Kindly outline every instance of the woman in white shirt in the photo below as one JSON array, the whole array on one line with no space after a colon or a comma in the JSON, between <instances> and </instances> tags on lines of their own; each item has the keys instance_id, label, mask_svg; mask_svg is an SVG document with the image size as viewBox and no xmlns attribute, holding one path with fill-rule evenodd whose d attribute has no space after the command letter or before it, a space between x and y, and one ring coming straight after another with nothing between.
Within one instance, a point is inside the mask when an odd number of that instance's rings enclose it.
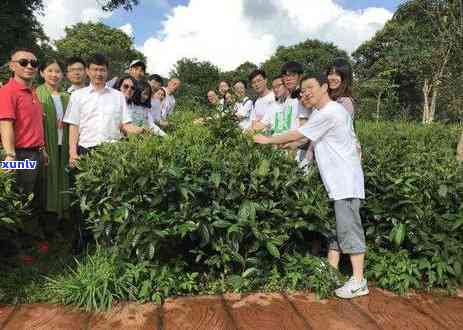
<instances>
[{"instance_id":1,"label":"woman in white shirt","mask_svg":"<svg viewBox=\"0 0 463 330\"><path fill-rule=\"evenodd\" d=\"M149 120L160 127L164 128L168 126L168 122L167 121L162 119L162 104L166 96L166 92L164 88L160 87L156 92L152 94L151 101L151 109L148 115L149 116Z\"/></svg>"},{"instance_id":2,"label":"woman in white shirt","mask_svg":"<svg viewBox=\"0 0 463 330\"><path fill-rule=\"evenodd\" d=\"M235 94L237 98L237 101L234 106L234 112L240 121L239 126L244 130L249 128L251 124L251 114L253 106L253 102L246 94L246 90L247 86L246 82L242 80L239 80L234 83L233 88Z\"/></svg>"}]
</instances>

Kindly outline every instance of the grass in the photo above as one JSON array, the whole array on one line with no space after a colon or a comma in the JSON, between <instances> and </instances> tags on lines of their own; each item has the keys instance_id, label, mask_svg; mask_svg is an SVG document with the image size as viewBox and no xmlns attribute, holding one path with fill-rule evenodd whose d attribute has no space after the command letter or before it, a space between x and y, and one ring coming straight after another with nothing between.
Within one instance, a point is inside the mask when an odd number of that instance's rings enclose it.
<instances>
[{"instance_id":1,"label":"grass","mask_svg":"<svg viewBox=\"0 0 463 330\"><path fill-rule=\"evenodd\" d=\"M48 292L45 288L46 280L46 276L54 276L64 272L72 262L74 258L71 252L71 239L62 235L55 235L47 241L38 239L33 240L23 237L21 233L9 238L10 242L15 242L18 246L22 246L18 254L13 256L7 254L4 250L0 258L0 304L36 303L49 300Z\"/></svg>"}]
</instances>

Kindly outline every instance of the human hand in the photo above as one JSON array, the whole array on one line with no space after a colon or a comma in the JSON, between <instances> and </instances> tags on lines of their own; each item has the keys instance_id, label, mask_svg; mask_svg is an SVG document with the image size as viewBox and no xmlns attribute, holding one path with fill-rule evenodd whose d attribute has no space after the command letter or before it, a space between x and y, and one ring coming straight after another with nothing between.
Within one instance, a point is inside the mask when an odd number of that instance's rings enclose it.
<instances>
[{"instance_id":1,"label":"human hand","mask_svg":"<svg viewBox=\"0 0 463 330\"><path fill-rule=\"evenodd\" d=\"M44 166L48 166L49 162L49 158L48 154L44 148L42 151L42 161Z\"/></svg>"},{"instance_id":2,"label":"human hand","mask_svg":"<svg viewBox=\"0 0 463 330\"><path fill-rule=\"evenodd\" d=\"M14 161L16 160L16 158L12 156L6 156L4 159L5 162ZM4 170L0 168L0 171L3 171L9 173L9 172L13 172L13 169L6 169Z\"/></svg>"},{"instance_id":3,"label":"human hand","mask_svg":"<svg viewBox=\"0 0 463 330\"><path fill-rule=\"evenodd\" d=\"M70 154L69 161L69 167L71 168L75 168L77 161L80 157L76 154Z\"/></svg>"},{"instance_id":4,"label":"human hand","mask_svg":"<svg viewBox=\"0 0 463 330\"><path fill-rule=\"evenodd\" d=\"M284 149L294 150L298 149L298 147L302 144L298 141L293 141L295 142L286 143L279 146Z\"/></svg>"},{"instance_id":5,"label":"human hand","mask_svg":"<svg viewBox=\"0 0 463 330\"><path fill-rule=\"evenodd\" d=\"M261 135L255 135L254 138L254 142L258 144L268 144L269 142L269 138L267 136Z\"/></svg>"}]
</instances>

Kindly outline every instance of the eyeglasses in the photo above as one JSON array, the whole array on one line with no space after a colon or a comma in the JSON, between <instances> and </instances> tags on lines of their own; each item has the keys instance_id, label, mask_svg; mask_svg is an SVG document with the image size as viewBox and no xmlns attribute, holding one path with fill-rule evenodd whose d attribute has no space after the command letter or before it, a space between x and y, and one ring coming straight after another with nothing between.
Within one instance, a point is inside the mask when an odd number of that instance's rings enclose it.
<instances>
[{"instance_id":1,"label":"eyeglasses","mask_svg":"<svg viewBox=\"0 0 463 330\"><path fill-rule=\"evenodd\" d=\"M265 82L265 79L255 79L257 80L252 80L251 83L251 85L257 85L263 82Z\"/></svg>"},{"instance_id":2,"label":"eyeglasses","mask_svg":"<svg viewBox=\"0 0 463 330\"><path fill-rule=\"evenodd\" d=\"M130 89L134 91L135 89L135 87L133 85L123 84L121 87L126 90L130 88Z\"/></svg>"},{"instance_id":3,"label":"eyeglasses","mask_svg":"<svg viewBox=\"0 0 463 330\"><path fill-rule=\"evenodd\" d=\"M18 64L23 67L27 67L29 63L32 68L37 68L39 64L37 60L34 60L20 59L21 60L11 61L12 62L18 63Z\"/></svg>"},{"instance_id":4,"label":"eyeglasses","mask_svg":"<svg viewBox=\"0 0 463 330\"><path fill-rule=\"evenodd\" d=\"M71 68L66 71L69 73L80 72L84 72L84 68Z\"/></svg>"},{"instance_id":5,"label":"eyeglasses","mask_svg":"<svg viewBox=\"0 0 463 330\"><path fill-rule=\"evenodd\" d=\"M299 74L297 73L296 73L287 72L283 74L283 77L286 78L297 78Z\"/></svg>"}]
</instances>

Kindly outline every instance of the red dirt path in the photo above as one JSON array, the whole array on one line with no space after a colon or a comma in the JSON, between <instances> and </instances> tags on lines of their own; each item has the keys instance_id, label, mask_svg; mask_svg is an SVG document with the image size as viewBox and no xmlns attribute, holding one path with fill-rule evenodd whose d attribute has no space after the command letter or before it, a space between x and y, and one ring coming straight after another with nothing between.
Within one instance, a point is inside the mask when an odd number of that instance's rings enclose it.
<instances>
[{"instance_id":1,"label":"red dirt path","mask_svg":"<svg viewBox=\"0 0 463 330\"><path fill-rule=\"evenodd\" d=\"M0 329L16 330L25 329L61 329L65 330L80 329L151 329L162 330L215 329L219 330L238 329L255 330L292 329L320 329L324 330L337 329L341 330L358 329L463 329L463 294L453 297L434 296L426 294L411 294L405 297L398 296L383 290L372 288L369 295L349 301L336 299L317 301L314 295L309 293L299 293L291 295L274 293L268 294L257 293L248 295L228 294L221 296L208 296L167 299L163 305L126 303L118 305L110 313L87 313L50 304L37 304L14 306L0 306Z\"/></svg>"}]
</instances>

